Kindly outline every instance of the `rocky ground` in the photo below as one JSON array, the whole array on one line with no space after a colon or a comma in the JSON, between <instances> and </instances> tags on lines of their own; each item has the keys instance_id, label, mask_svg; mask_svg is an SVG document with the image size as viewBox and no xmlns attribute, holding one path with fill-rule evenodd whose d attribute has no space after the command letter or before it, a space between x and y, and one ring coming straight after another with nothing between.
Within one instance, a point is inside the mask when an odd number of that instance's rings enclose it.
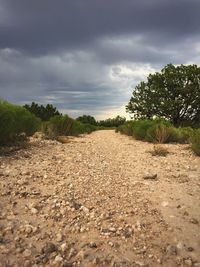
<instances>
[{"instance_id":1,"label":"rocky ground","mask_svg":"<svg viewBox=\"0 0 200 267\"><path fill-rule=\"evenodd\" d=\"M187 145L164 145L170 153L165 157L155 156L148 152L153 149L153 144L137 141L129 137L118 134L113 131L98 131L86 136L70 139L68 143L62 144L55 141L40 141L36 139L32 139L28 148L0 155L0 266L36 267L49 266L106 266L121 267L136 266L140 267L149 266L200 266L200 158L195 157Z\"/></svg>"}]
</instances>

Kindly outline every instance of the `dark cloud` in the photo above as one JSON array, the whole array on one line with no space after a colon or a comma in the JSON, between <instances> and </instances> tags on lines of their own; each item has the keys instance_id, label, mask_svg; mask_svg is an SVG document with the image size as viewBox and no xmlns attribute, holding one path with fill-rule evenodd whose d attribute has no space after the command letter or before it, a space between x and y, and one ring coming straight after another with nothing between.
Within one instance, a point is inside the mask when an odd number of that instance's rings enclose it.
<instances>
[{"instance_id":1,"label":"dark cloud","mask_svg":"<svg viewBox=\"0 0 200 267\"><path fill-rule=\"evenodd\" d=\"M200 18L199 14L200 8L200 2L196 0L147 0L108 0L110 1L88 0L84 1L80 0L41 0L28 1L26 0L1 0L2 5L7 15L8 19L4 18L5 22L0 25L0 48L8 47L26 51L28 53L37 53L42 54L55 52L61 49L72 48L86 46L91 42L101 37L125 34L138 34L147 35L151 42L169 42L173 42L178 39L200 34L199 32Z\"/></svg>"},{"instance_id":2,"label":"dark cloud","mask_svg":"<svg viewBox=\"0 0 200 267\"><path fill-rule=\"evenodd\" d=\"M36 101L42 103L53 103L59 108L73 115L89 112L93 114L104 115L113 110L113 114L126 104L130 96L133 87L151 72L158 70L170 62L175 64L200 63L200 1L194 0L107 0L36 0L32 1L22 0L0 0L0 96L12 102L21 103Z\"/></svg>"}]
</instances>

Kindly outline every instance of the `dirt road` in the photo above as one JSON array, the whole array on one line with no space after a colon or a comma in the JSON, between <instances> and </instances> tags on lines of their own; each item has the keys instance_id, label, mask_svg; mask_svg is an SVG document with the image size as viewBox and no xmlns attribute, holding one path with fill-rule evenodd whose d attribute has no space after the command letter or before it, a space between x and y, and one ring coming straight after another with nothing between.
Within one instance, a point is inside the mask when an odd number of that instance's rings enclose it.
<instances>
[{"instance_id":1,"label":"dirt road","mask_svg":"<svg viewBox=\"0 0 200 267\"><path fill-rule=\"evenodd\" d=\"M30 148L5 156L0 156L0 266L67 266L114 266L118 267L135 266L196 266L200 266L200 158L194 156L187 145L164 145L171 152L165 157L152 156L149 152L153 148L153 144L137 141L129 137L118 134L113 131L98 131L84 137L74 138L68 143L64 144L51 141L41 141L33 140Z\"/></svg>"}]
</instances>

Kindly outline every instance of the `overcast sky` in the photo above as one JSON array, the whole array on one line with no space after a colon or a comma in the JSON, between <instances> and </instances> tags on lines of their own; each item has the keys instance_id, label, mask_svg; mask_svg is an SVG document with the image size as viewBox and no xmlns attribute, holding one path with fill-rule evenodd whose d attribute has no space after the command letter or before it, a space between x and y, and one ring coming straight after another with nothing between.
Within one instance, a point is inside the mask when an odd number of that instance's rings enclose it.
<instances>
[{"instance_id":1,"label":"overcast sky","mask_svg":"<svg viewBox=\"0 0 200 267\"><path fill-rule=\"evenodd\" d=\"M125 115L125 106L130 98L132 90L138 83L146 78L148 74L159 70L168 63L179 64L200 64L200 0L0 0L0 97L14 103L22 104L34 101L42 104L51 103L64 113L74 117L84 114L94 115L98 119L112 117L118 114Z\"/></svg>"}]
</instances>

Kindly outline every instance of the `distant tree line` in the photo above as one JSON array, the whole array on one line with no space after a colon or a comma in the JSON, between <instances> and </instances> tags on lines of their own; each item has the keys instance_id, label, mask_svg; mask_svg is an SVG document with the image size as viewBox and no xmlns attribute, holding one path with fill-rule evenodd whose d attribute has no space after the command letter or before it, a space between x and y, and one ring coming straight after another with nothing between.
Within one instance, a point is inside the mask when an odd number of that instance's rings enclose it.
<instances>
[{"instance_id":1,"label":"distant tree line","mask_svg":"<svg viewBox=\"0 0 200 267\"><path fill-rule=\"evenodd\" d=\"M83 123L86 123L97 126L110 127L117 127L124 124L126 120L126 118L120 116L114 117L116 118L111 118L104 120L96 121L96 119L92 116L88 115L84 115L79 117L75 120L77 120Z\"/></svg>"},{"instance_id":2,"label":"distant tree line","mask_svg":"<svg viewBox=\"0 0 200 267\"><path fill-rule=\"evenodd\" d=\"M56 116L57 115L61 115L61 114L57 109L57 108L50 104L45 105L47 106L36 104L38 103L32 102L31 105L26 104L24 107L25 108L43 121L47 121L52 117Z\"/></svg>"}]
</instances>

